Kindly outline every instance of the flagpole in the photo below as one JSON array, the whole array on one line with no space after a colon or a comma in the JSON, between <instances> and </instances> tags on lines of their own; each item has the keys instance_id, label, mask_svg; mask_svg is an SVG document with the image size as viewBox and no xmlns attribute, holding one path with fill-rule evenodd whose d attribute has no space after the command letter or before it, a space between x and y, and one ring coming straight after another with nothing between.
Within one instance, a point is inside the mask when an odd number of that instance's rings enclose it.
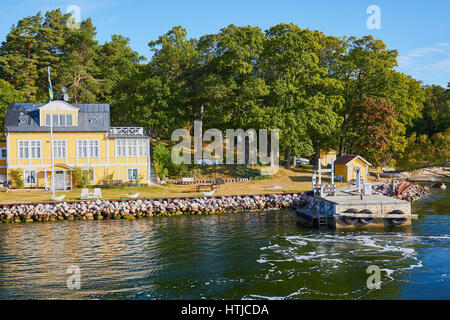
<instances>
[{"instance_id":1,"label":"flagpole","mask_svg":"<svg viewBox=\"0 0 450 320\"><path fill-rule=\"evenodd\" d=\"M52 190L52 194L54 198L55 196L55 177L54 166L53 137L53 119L52 106L51 103L49 107L50 111L50 130L51 150L51 157L52 175L51 180L52 184L51 186ZM53 92L52 92L50 76L50 70L48 66L48 73L49 83L50 87L49 88L51 91L50 99L50 103L52 102L52 98Z\"/></svg>"},{"instance_id":2,"label":"flagpole","mask_svg":"<svg viewBox=\"0 0 450 320\"><path fill-rule=\"evenodd\" d=\"M54 198L55 196L55 181L54 164L53 145L53 120L52 107L50 104L50 117L51 123L50 128L51 146L51 156L52 174L52 194Z\"/></svg>"}]
</instances>

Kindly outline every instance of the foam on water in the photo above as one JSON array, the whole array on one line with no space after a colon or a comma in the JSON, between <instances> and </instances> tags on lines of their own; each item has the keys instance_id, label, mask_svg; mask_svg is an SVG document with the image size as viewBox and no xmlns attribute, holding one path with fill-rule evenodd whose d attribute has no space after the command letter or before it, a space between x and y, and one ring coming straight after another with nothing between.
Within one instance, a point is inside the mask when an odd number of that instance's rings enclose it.
<instances>
[{"instance_id":1,"label":"foam on water","mask_svg":"<svg viewBox=\"0 0 450 320\"><path fill-rule=\"evenodd\" d=\"M289 274L289 279L293 278L294 274L311 274L315 272L321 272L331 277L340 277L340 266L359 268L364 271L370 265L379 265L381 270L384 284L394 281L403 281L402 273L415 269L425 267L416 249L418 243L428 246L438 243L448 243L450 236L446 235L436 236L420 236L398 232L381 232L356 231L351 233L320 233L314 232L296 235L289 234L274 236L270 244L261 248L262 252L257 262L268 266L265 280L275 280L280 271L285 274ZM343 293L332 293L327 291L327 287L323 285L323 289L315 290L305 287L285 296L278 296L248 295L247 299L283 299L309 297L316 295L333 297L352 296L364 296L367 290L364 288Z\"/></svg>"},{"instance_id":2,"label":"foam on water","mask_svg":"<svg viewBox=\"0 0 450 320\"><path fill-rule=\"evenodd\" d=\"M409 227L357 230L314 230L298 227L295 212L249 212L212 216L155 217L133 221L106 221L41 224L0 225L0 241L5 249L0 251L0 299L8 299L79 299L306 299L450 299L450 217L446 203L441 200L435 202L415 203L419 218ZM66 267L70 265L79 265L82 269L82 290L70 291L64 285L67 278ZM374 264L381 269L381 290L371 290L366 286L370 276L366 269Z\"/></svg>"}]
</instances>

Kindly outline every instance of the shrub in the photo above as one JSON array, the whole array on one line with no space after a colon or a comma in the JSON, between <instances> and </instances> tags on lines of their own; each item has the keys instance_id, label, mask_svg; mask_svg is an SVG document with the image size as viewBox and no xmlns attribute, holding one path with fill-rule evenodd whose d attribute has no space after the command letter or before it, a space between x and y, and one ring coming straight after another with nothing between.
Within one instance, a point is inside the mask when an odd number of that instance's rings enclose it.
<instances>
[{"instance_id":1,"label":"shrub","mask_svg":"<svg viewBox=\"0 0 450 320\"><path fill-rule=\"evenodd\" d=\"M188 171L186 167L186 170L180 170L180 177L182 173L183 178L184 177L195 177L195 173L192 169L192 171Z\"/></svg>"},{"instance_id":2,"label":"shrub","mask_svg":"<svg viewBox=\"0 0 450 320\"><path fill-rule=\"evenodd\" d=\"M82 172L81 168L77 167L74 167L74 170L72 172L72 176L73 186L77 186L77 187L81 185L81 180Z\"/></svg>"},{"instance_id":3,"label":"shrub","mask_svg":"<svg viewBox=\"0 0 450 320\"><path fill-rule=\"evenodd\" d=\"M160 179L164 179L166 176L175 177L179 177L181 171L187 171L187 167L184 163L180 164L176 164L172 162L171 157L171 152L161 141L153 148L153 161L156 169L156 173Z\"/></svg>"},{"instance_id":4,"label":"shrub","mask_svg":"<svg viewBox=\"0 0 450 320\"><path fill-rule=\"evenodd\" d=\"M106 181L112 181L114 178L114 172L110 173L109 174L109 169L107 169L107 172L105 178Z\"/></svg>"},{"instance_id":5,"label":"shrub","mask_svg":"<svg viewBox=\"0 0 450 320\"><path fill-rule=\"evenodd\" d=\"M270 176L261 175L259 171L259 170L247 168L237 168L236 171L236 173L239 177L244 178L248 178L254 180L262 180L270 178L268 177Z\"/></svg>"},{"instance_id":6,"label":"shrub","mask_svg":"<svg viewBox=\"0 0 450 320\"><path fill-rule=\"evenodd\" d=\"M186 171L187 171L187 166L183 163L182 163L178 165L171 162L168 167L168 172L170 177L179 177L181 172Z\"/></svg>"},{"instance_id":7,"label":"shrub","mask_svg":"<svg viewBox=\"0 0 450 320\"><path fill-rule=\"evenodd\" d=\"M77 187L83 187L83 188L89 185L90 183L90 177L93 173L93 169L83 170L83 169L79 167L75 167L72 173L73 185Z\"/></svg>"},{"instance_id":8,"label":"shrub","mask_svg":"<svg viewBox=\"0 0 450 320\"><path fill-rule=\"evenodd\" d=\"M10 172L13 182L16 188L20 188L19 189L24 187L23 177L22 170L18 169L12 169Z\"/></svg>"},{"instance_id":9,"label":"shrub","mask_svg":"<svg viewBox=\"0 0 450 320\"><path fill-rule=\"evenodd\" d=\"M171 153L169 149L161 142L158 142L154 148L153 149L153 161L161 165L162 164L167 164L172 161L171 160Z\"/></svg>"},{"instance_id":10,"label":"shrub","mask_svg":"<svg viewBox=\"0 0 450 320\"><path fill-rule=\"evenodd\" d=\"M157 162L154 163L156 173L158 177L162 180L166 177L168 176L168 170L169 169L165 168Z\"/></svg>"}]
</instances>

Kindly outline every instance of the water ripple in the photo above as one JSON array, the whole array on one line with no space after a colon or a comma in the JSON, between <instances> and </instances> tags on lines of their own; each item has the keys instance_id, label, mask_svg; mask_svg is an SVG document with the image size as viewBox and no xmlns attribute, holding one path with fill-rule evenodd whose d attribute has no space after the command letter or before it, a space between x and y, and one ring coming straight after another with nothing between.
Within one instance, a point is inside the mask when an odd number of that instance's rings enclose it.
<instances>
[{"instance_id":1,"label":"water ripple","mask_svg":"<svg viewBox=\"0 0 450 320\"><path fill-rule=\"evenodd\" d=\"M193 299L368 299L429 298L450 299L450 216L442 210L441 204L437 204L439 213L422 215L412 226L392 229L320 231L301 228L296 224L297 218L292 212L253 212L212 216L192 216L158 217L137 220L60 222L50 223L0 224L0 299ZM371 265L379 266L382 273L382 290L368 290L366 284L368 276L366 269ZM68 290L66 283L68 266L79 266L81 271L81 290ZM443 200L438 198L415 204L415 210L433 212L430 208Z\"/></svg>"}]
</instances>

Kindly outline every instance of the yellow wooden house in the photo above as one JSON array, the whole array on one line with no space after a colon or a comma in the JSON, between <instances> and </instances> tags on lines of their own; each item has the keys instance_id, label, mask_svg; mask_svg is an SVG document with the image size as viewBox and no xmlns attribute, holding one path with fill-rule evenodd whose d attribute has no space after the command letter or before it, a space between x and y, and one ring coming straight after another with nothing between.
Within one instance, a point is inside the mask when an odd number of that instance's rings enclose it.
<instances>
[{"instance_id":1,"label":"yellow wooden house","mask_svg":"<svg viewBox=\"0 0 450 320\"><path fill-rule=\"evenodd\" d=\"M360 156L356 155L344 155L336 159L334 163L335 171L335 175L336 177L340 175L343 176L342 181L347 181L347 182L356 180L356 176L357 170L360 170L360 176L362 181L367 182L368 180L369 171L370 163Z\"/></svg>"},{"instance_id":2,"label":"yellow wooden house","mask_svg":"<svg viewBox=\"0 0 450 320\"><path fill-rule=\"evenodd\" d=\"M336 160L336 156L337 154L335 150L331 149L328 150L322 149L320 151L321 166L326 166L331 165L332 162ZM313 153L310 158L312 163L314 161L316 157L316 153Z\"/></svg>"},{"instance_id":3,"label":"yellow wooden house","mask_svg":"<svg viewBox=\"0 0 450 320\"><path fill-rule=\"evenodd\" d=\"M21 170L25 187L51 188L53 183L56 190L67 190L73 187L72 173L75 167L89 171L90 184L99 185L106 179L124 182L134 182L139 179L141 183L151 184L150 138L144 133L143 127L110 127L110 108L108 104L76 104L72 105L64 101L55 100L49 103L10 103L6 112L4 138L0 143L0 184L11 180L11 170L17 169ZM53 121L53 135L50 134L50 121ZM53 146L54 169L52 170L52 147Z\"/></svg>"}]
</instances>

